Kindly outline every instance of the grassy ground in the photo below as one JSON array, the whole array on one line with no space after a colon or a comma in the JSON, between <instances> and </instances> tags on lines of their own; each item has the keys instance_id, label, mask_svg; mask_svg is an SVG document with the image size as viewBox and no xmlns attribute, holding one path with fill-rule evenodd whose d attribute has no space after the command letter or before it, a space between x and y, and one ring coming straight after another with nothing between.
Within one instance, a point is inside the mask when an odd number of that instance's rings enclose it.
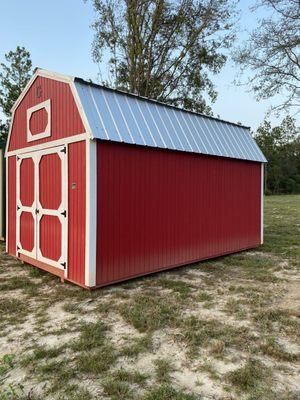
<instances>
[{"instance_id":1,"label":"grassy ground","mask_svg":"<svg viewBox=\"0 0 300 400\"><path fill-rule=\"evenodd\" d=\"M103 399L184 400L206 399L231 400L237 399L258 400L300 400L299 322L300 310L300 195L266 198L266 221L265 244L258 249L205 262L117 285L90 293L69 284L61 284L57 278L28 266L24 266L2 252L0 260L0 399L43 399L76 400Z\"/></svg>"}]
</instances>

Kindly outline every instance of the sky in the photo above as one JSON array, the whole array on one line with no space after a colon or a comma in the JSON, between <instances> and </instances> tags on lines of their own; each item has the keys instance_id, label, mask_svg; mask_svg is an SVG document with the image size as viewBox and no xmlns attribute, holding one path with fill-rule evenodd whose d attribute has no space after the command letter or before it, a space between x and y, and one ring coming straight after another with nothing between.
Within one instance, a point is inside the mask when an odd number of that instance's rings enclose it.
<instances>
[{"instance_id":1,"label":"sky","mask_svg":"<svg viewBox=\"0 0 300 400\"><path fill-rule=\"evenodd\" d=\"M91 25L95 17L91 1L75 0L53 0L49 1L43 0L0 0L0 13L1 17L0 32L0 61L4 61L4 54L20 45L30 51L34 67L38 67L73 76L77 76L96 81L99 70L99 66L92 61L91 50L93 38L93 32ZM229 61L219 74L211 76L218 93L218 99L212 106L213 113L226 120L234 122L238 121L254 129L260 125L271 105L276 103L280 98L257 102L252 94L244 87L236 86L233 82L238 71L237 66ZM258 17L263 17L262 10L259 14L250 12L249 8L255 0L240 0L239 7L241 13L239 25L238 42L247 37L247 32L255 27ZM283 115L278 119L273 115L270 119L273 125L279 122L284 116Z\"/></svg>"}]
</instances>

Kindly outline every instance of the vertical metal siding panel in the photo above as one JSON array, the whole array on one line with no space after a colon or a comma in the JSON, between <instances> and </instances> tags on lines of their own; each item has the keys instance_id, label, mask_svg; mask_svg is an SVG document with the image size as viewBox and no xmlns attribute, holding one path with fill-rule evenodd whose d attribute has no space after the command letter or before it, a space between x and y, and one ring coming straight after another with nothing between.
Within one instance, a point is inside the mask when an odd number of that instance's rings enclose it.
<instances>
[{"instance_id":1,"label":"vertical metal siding panel","mask_svg":"<svg viewBox=\"0 0 300 400\"><path fill-rule=\"evenodd\" d=\"M261 168L259 163L146 148L106 142L98 142L98 207L99 211L97 225L97 285L104 284L211 257L259 245L260 241L260 180Z\"/></svg>"},{"instance_id":2,"label":"vertical metal siding panel","mask_svg":"<svg viewBox=\"0 0 300 400\"><path fill-rule=\"evenodd\" d=\"M63 138L83 133L85 130L75 103L69 84L42 77L37 77L36 79L15 112L9 149L11 151ZM48 99L51 99L51 135L50 137L30 142L27 142L26 122L27 120L26 113L27 109ZM41 96L37 98L37 87L42 87ZM41 122L37 119L36 123L38 126Z\"/></svg>"},{"instance_id":3,"label":"vertical metal siding panel","mask_svg":"<svg viewBox=\"0 0 300 400\"><path fill-rule=\"evenodd\" d=\"M85 218L86 208L86 153L85 149L86 143L83 141L74 143L68 145L68 278L81 284L85 284L85 244L86 222ZM76 184L76 188L71 189L74 182Z\"/></svg>"},{"instance_id":4,"label":"vertical metal siding panel","mask_svg":"<svg viewBox=\"0 0 300 400\"><path fill-rule=\"evenodd\" d=\"M7 213L8 219L7 224L8 222L8 252L12 255L16 255L16 157L14 156L8 158L8 181L7 185L8 189L8 203L7 205L8 209Z\"/></svg>"}]
</instances>

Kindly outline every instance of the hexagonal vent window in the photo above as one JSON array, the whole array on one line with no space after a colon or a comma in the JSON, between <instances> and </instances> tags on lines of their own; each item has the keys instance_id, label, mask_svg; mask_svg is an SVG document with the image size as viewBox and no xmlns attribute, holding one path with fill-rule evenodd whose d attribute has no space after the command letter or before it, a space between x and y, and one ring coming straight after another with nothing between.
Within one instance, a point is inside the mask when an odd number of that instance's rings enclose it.
<instances>
[{"instance_id":1,"label":"hexagonal vent window","mask_svg":"<svg viewBox=\"0 0 300 400\"><path fill-rule=\"evenodd\" d=\"M47 100L36 105L28 109L27 110L27 142L38 140L47 137L51 136L51 103L50 99Z\"/></svg>"},{"instance_id":2,"label":"hexagonal vent window","mask_svg":"<svg viewBox=\"0 0 300 400\"><path fill-rule=\"evenodd\" d=\"M30 118L29 125L31 134L34 135L45 132L48 122L48 114L45 108L43 108L34 112L33 112Z\"/></svg>"}]
</instances>

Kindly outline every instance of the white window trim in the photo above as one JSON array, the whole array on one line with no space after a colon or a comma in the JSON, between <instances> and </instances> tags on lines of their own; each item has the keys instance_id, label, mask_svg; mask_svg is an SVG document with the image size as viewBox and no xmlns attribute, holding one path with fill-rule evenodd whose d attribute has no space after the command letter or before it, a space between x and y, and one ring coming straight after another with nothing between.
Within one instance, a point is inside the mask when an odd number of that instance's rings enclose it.
<instances>
[{"instance_id":1,"label":"white window trim","mask_svg":"<svg viewBox=\"0 0 300 400\"><path fill-rule=\"evenodd\" d=\"M51 136L51 100L49 99L36 105L28 109L27 110L27 141L29 142L34 141ZM47 125L46 126L44 131L37 134L32 134L32 133L30 129L30 119L33 113L43 109L45 109L47 113L48 117Z\"/></svg>"}]
</instances>

